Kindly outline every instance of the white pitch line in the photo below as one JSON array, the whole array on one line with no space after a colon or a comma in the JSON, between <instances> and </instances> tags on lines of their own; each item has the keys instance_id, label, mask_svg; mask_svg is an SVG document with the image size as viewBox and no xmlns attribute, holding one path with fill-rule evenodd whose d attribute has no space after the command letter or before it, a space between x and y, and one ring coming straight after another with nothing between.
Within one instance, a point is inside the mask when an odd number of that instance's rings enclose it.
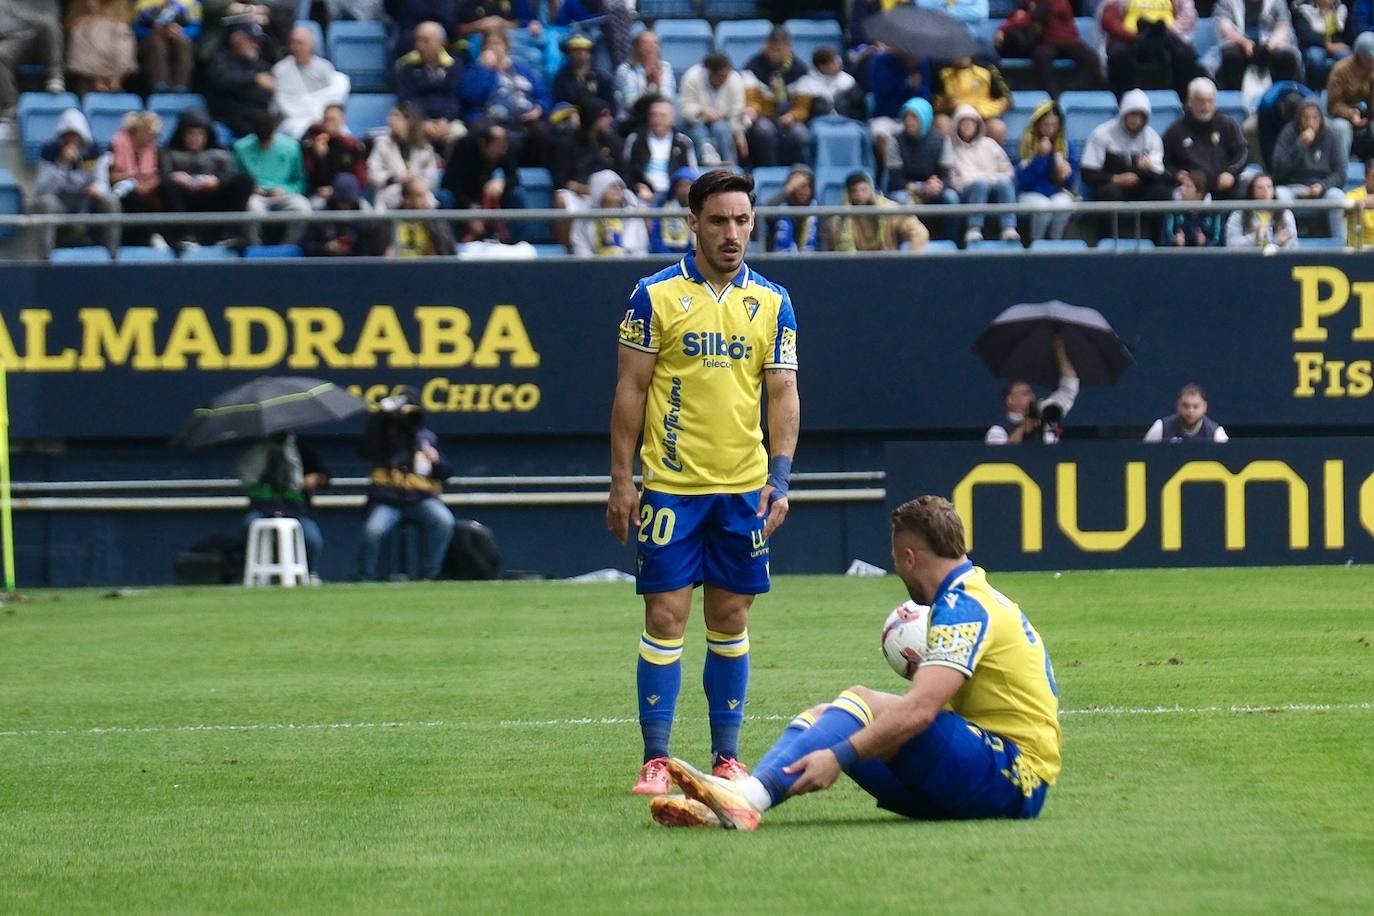
<instances>
[{"instance_id":1,"label":"white pitch line","mask_svg":"<svg viewBox=\"0 0 1374 916\"><path fill-rule=\"evenodd\" d=\"M324 723L196 724L172 726L112 726L52 729L0 730L0 738L55 736L102 736L113 735L218 732L223 733L274 731L310 731L453 728L537 728L583 726L616 726L637 724L636 717L577 717L534 720L502 720L492 723L434 720ZM1060 710L1060 717L1101 716L1225 715L1269 713L1302 713L1374 711L1374 702L1338 704L1299 703L1268 705L1243 705L1190 707L1176 706L1129 707L1125 706L1102 706ZM775 714L746 715L746 720L756 722L790 721L794 716ZM686 723L703 717L679 717L679 721Z\"/></svg>"}]
</instances>

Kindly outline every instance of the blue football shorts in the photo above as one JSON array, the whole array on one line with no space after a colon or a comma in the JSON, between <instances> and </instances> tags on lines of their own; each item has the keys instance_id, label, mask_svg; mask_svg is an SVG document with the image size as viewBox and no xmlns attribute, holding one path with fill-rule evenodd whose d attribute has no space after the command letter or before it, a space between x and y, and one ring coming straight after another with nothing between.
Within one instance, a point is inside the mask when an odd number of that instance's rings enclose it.
<instances>
[{"instance_id":1,"label":"blue football shorts","mask_svg":"<svg viewBox=\"0 0 1374 916\"><path fill-rule=\"evenodd\" d=\"M699 495L676 495L647 490L643 491L635 533L637 544L637 594L667 592L704 583L739 594L756 595L770 590L768 545L763 536L764 518L757 517L759 490L742 493Z\"/></svg>"},{"instance_id":2,"label":"blue football shorts","mask_svg":"<svg viewBox=\"0 0 1374 916\"><path fill-rule=\"evenodd\" d=\"M867 759L850 768L849 775L885 809L914 819L1036 818L1044 803L1048 787L1023 761L1019 750L1011 740L983 730L956 713L944 709L925 732L903 745L891 760Z\"/></svg>"}]
</instances>

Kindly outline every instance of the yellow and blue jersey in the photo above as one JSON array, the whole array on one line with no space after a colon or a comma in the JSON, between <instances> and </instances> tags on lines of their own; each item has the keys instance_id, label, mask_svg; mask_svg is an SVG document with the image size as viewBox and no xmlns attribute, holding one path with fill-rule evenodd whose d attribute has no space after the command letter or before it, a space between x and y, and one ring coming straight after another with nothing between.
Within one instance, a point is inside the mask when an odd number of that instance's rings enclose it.
<instances>
[{"instance_id":1,"label":"yellow and blue jersey","mask_svg":"<svg viewBox=\"0 0 1374 916\"><path fill-rule=\"evenodd\" d=\"M1013 741L1036 775L1052 786L1061 768L1062 734L1058 719L1058 692L1048 651L1037 631L1017 605L987 582L985 571L966 562L945 578L932 603L927 650L920 664L951 667L968 678L948 707L979 728Z\"/></svg>"},{"instance_id":2,"label":"yellow and blue jersey","mask_svg":"<svg viewBox=\"0 0 1374 916\"><path fill-rule=\"evenodd\" d=\"M645 489L680 495L747 492L761 488L766 481L768 460L760 424L764 371L776 368L797 369L796 322L788 291L744 265L726 288L716 292L696 268L691 251L681 261L637 283L619 330L620 345L657 355L647 399L641 457Z\"/></svg>"}]
</instances>

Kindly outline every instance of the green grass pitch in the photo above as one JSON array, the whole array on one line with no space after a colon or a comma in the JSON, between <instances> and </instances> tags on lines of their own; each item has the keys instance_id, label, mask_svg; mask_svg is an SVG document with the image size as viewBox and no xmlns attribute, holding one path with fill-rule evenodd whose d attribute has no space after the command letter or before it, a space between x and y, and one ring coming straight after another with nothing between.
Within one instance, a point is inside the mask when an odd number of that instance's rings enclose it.
<instances>
[{"instance_id":1,"label":"green grass pitch","mask_svg":"<svg viewBox=\"0 0 1374 916\"><path fill-rule=\"evenodd\" d=\"M755 834L660 829L628 790L639 761L632 669L642 613L630 586L523 583L156 590L107 599L97 592L36 593L0 608L0 912L643 913L1370 913L1374 892L1374 570L1341 568L996 575L991 581L1022 604L1051 647L1064 703L1065 769L1038 822L915 823L882 813L852 785L785 804ZM901 689L877 650L878 627L904 595L896 579L780 578L751 620L754 671L743 755L756 760L791 714L854 683ZM689 631L674 752L704 763L708 739L699 675L704 646L699 612Z\"/></svg>"}]
</instances>

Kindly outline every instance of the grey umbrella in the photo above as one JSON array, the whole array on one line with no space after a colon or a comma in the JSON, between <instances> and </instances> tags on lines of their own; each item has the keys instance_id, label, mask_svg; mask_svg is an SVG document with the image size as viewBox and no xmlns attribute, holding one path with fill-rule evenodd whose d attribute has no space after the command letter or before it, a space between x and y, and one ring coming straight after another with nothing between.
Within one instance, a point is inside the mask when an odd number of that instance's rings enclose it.
<instances>
[{"instance_id":1,"label":"grey umbrella","mask_svg":"<svg viewBox=\"0 0 1374 916\"><path fill-rule=\"evenodd\" d=\"M950 60L978 55L982 49L968 28L961 22L942 12L920 8L914 5L903 5L888 12L872 16L863 21L863 28L870 41L880 42L919 59Z\"/></svg>"},{"instance_id":2,"label":"grey umbrella","mask_svg":"<svg viewBox=\"0 0 1374 916\"><path fill-rule=\"evenodd\" d=\"M1066 352L1081 381L1090 384L1112 384L1134 363L1134 358L1104 316L1095 309L1070 305L1057 300L1047 302L1015 305L999 314L973 345L973 349L999 377L1021 379L1034 384L1052 386L1058 383L1059 375L1052 344L1053 337L1058 334L1064 342Z\"/></svg>"},{"instance_id":3,"label":"grey umbrella","mask_svg":"<svg viewBox=\"0 0 1374 916\"><path fill-rule=\"evenodd\" d=\"M361 412L367 408L363 400L328 381L299 377L260 377L216 396L207 406L197 409L175 439L178 444L194 447L269 436L275 433L335 421Z\"/></svg>"}]
</instances>

